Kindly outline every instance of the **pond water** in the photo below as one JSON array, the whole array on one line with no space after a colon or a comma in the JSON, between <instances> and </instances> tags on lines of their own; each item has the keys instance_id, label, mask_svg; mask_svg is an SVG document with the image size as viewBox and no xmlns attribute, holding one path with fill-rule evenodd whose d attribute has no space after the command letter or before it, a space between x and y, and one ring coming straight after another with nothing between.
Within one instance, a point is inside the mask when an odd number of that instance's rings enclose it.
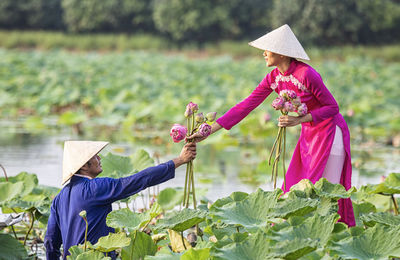
<instances>
[{"instance_id":1,"label":"pond water","mask_svg":"<svg viewBox=\"0 0 400 260\"><path fill-rule=\"evenodd\" d=\"M61 188L62 156L63 150L62 145L65 140L73 140L78 138L70 135L33 135L21 133L7 136L3 134L0 140L0 162L6 170L8 175L12 176L24 171L37 174L39 180L39 184L57 187ZM246 166L241 165L240 148L218 152L218 159L210 163L207 168L201 167L201 172L197 186L208 190L203 194L212 201L230 194L235 191L253 192L259 187L270 191L273 187L270 181L270 173L265 173L261 178L261 183L250 184L239 177L239 170ZM353 159L353 168L352 185L358 187L369 183L373 184L381 182L381 177L394 172L400 172L400 150L385 146L372 145L354 146L352 147ZM125 143L111 143L101 154L110 152L128 155L135 151L134 145ZM183 187L185 174L185 166L177 169L175 178L158 186L159 190L169 187ZM174 154L160 156L160 161L164 162L173 158ZM199 159L210 151L200 153L202 148L199 144ZM150 145L148 151L152 153ZM245 148L251 149L251 146Z\"/></svg>"}]
</instances>

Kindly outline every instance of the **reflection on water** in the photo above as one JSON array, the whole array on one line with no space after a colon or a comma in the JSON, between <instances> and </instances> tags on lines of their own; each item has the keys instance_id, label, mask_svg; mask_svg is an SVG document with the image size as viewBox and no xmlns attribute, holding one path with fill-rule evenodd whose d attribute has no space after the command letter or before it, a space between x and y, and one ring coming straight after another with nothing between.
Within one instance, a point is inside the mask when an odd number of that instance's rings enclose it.
<instances>
[{"instance_id":1,"label":"reflection on water","mask_svg":"<svg viewBox=\"0 0 400 260\"><path fill-rule=\"evenodd\" d=\"M6 169L9 177L24 171L37 174L40 184L52 186L61 187L63 141L77 138L66 135L53 135L7 134L3 133L0 138L0 162ZM272 185L269 181L270 175L268 170L258 177L258 181L261 185L248 184L242 176L239 179L239 173L247 170L254 160L251 156L244 158L243 150L254 150L251 146L225 150L221 152L214 151L208 146L203 145L198 152L195 169L198 186L208 189L206 197L212 200L226 196L235 191L253 192L258 187L268 190L272 190ZM382 175L387 175L393 172L400 172L400 154L399 150L388 147L376 146L353 146L353 173L352 184L357 187L369 183L380 183ZM126 155L133 153L135 149L132 145L124 143L120 144L116 143L108 146L103 152L103 155L111 151ZM168 182L160 185L160 190L166 187L183 187L185 167L180 167L176 173L176 177ZM170 155L160 157L162 163L178 155L179 148ZM154 146L146 149L152 154L151 148L155 150ZM181 147L178 144L175 148Z\"/></svg>"}]
</instances>

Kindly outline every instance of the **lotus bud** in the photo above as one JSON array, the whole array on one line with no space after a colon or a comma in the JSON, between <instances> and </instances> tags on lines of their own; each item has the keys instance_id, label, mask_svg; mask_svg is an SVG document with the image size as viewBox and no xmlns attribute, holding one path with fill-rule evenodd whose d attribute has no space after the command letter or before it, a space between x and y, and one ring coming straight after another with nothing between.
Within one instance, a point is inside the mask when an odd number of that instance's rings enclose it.
<instances>
[{"instance_id":1,"label":"lotus bud","mask_svg":"<svg viewBox=\"0 0 400 260\"><path fill-rule=\"evenodd\" d=\"M271 103L273 104L271 104L274 109L279 110L283 109L283 108L285 101L283 97L279 96Z\"/></svg>"},{"instance_id":2,"label":"lotus bud","mask_svg":"<svg viewBox=\"0 0 400 260\"><path fill-rule=\"evenodd\" d=\"M87 212L84 210L83 210L79 213L79 217L80 216L85 219L86 219Z\"/></svg>"},{"instance_id":3,"label":"lotus bud","mask_svg":"<svg viewBox=\"0 0 400 260\"><path fill-rule=\"evenodd\" d=\"M307 114L308 113L308 109L305 103L302 103L299 107L298 105L297 112L299 116L303 116Z\"/></svg>"},{"instance_id":4,"label":"lotus bud","mask_svg":"<svg viewBox=\"0 0 400 260\"><path fill-rule=\"evenodd\" d=\"M184 115L186 118L190 117L193 113L193 111L192 110L187 108L184 114Z\"/></svg>"},{"instance_id":5,"label":"lotus bud","mask_svg":"<svg viewBox=\"0 0 400 260\"><path fill-rule=\"evenodd\" d=\"M195 117L195 121L198 123L203 123L204 121L204 117L203 113L198 113Z\"/></svg>"},{"instance_id":6,"label":"lotus bud","mask_svg":"<svg viewBox=\"0 0 400 260\"><path fill-rule=\"evenodd\" d=\"M211 130L212 128L209 124L205 123L203 123L199 128L199 130L198 130L200 134L204 137L206 137L210 135L211 134Z\"/></svg>"},{"instance_id":7,"label":"lotus bud","mask_svg":"<svg viewBox=\"0 0 400 260\"><path fill-rule=\"evenodd\" d=\"M177 143L184 139L187 133L187 128L183 126L178 124L174 124L170 131L170 136L172 137L173 141Z\"/></svg>"},{"instance_id":8,"label":"lotus bud","mask_svg":"<svg viewBox=\"0 0 400 260\"><path fill-rule=\"evenodd\" d=\"M285 101L283 110L287 112L294 112L295 110L294 106L293 105L289 100L288 102L286 102Z\"/></svg>"},{"instance_id":9,"label":"lotus bud","mask_svg":"<svg viewBox=\"0 0 400 260\"><path fill-rule=\"evenodd\" d=\"M271 119L271 115L269 113L265 113L263 117L265 123L269 122Z\"/></svg>"},{"instance_id":10,"label":"lotus bud","mask_svg":"<svg viewBox=\"0 0 400 260\"><path fill-rule=\"evenodd\" d=\"M297 96L296 98L292 100L292 104L296 107L300 106L301 105L301 101L300 97Z\"/></svg>"},{"instance_id":11,"label":"lotus bud","mask_svg":"<svg viewBox=\"0 0 400 260\"><path fill-rule=\"evenodd\" d=\"M210 112L206 114L207 121L212 122L214 122L215 121L217 112Z\"/></svg>"}]
</instances>

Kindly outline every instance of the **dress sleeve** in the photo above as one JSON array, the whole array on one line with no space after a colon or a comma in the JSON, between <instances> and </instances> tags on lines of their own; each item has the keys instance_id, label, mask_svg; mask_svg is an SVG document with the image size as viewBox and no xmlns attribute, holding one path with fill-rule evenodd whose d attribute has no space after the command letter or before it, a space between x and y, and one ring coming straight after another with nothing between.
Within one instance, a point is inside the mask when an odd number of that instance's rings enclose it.
<instances>
[{"instance_id":1,"label":"dress sleeve","mask_svg":"<svg viewBox=\"0 0 400 260\"><path fill-rule=\"evenodd\" d=\"M175 176L175 163L171 160L166 163L161 164L157 166L150 167L130 176L118 179L108 178L95 178L90 183L90 190L89 194L93 195L87 198L95 201L93 203L100 205L109 204L118 200L126 198L139 192L148 187L162 183L172 178Z\"/></svg>"},{"instance_id":2,"label":"dress sleeve","mask_svg":"<svg viewBox=\"0 0 400 260\"><path fill-rule=\"evenodd\" d=\"M219 124L223 127L228 130L238 123L244 118L253 110L258 106L268 97L272 90L270 86L272 81L271 78L272 76L270 72L259 84L252 92L249 96L239 103L234 106L216 121Z\"/></svg>"},{"instance_id":3,"label":"dress sleeve","mask_svg":"<svg viewBox=\"0 0 400 260\"><path fill-rule=\"evenodd\" d=\"M51 206L50 213L50 214L47 226L47 229L45 237L44 244L46 251L46 259L51 260L58 260L61 255L60 250L61 245L62 243L62 239L60 230L58 225L56 221L57 216L54 207L54 200Z\"/></svg>"},{"instance_id":4,"label":"dress sleeve","mask_svg":"<svg viewBox=\"0 0 400 260\"><path fill-rule=\"evenodd\" d=\"M318 123L327 119L335 115L339 112L339 108L337 102L324 84L320 75L316 71L310 70L306 73L305 82L306 86L311 92L319 103L321 107L311 110L310 113L312 116L313 123Z\"/></svg>"}]
</instances>

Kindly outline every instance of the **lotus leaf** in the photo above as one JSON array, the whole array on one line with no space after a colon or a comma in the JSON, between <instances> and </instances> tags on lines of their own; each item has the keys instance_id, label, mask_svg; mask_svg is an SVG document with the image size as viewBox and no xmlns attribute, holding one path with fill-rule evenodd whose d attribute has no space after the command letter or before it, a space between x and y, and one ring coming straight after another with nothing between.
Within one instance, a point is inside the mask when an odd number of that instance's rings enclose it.
<instances>
[{"instance_id":1,"label":"lotus leaf","mask_svg":"<svg viewBox=\"0 0 400 260\"><path fill-rule=\"evenodd\" d=\"M192 249L187 250L181 257L180 259L183 260L208 260L210 256L210 248L196 249L190 248Z\"/></svg>"},{"instance_id":2,"label":"lotus leaf","mask_svg":"<svg viewBox=\"0 0 400 260\"><path fill-rule=\"evenodd\" d=\"M314 186L314 190L315 190L317 195L321 197L326 197L337 200L343 198L349 198L354 191L356 191L354 187L347 191L346 190L341 184L334 184L330 183L327 179L323 178L322 178L316 182Z\"/></svg>"},{"instance_id":3,"label":"lotus leaf","mask_svg":"<svg viewBox=\"0 0 400 260\"><path fill-rule=\"evenodd\" d=\"M90 250L78 255L76 258L76 260L111 260L111 258L109 257L105 257L105 256L102 252L96 251L94 251Z\"/></svg>"},{"instance_id":4,"label":"lotus leaf","mask_svg":"<svg viewBox=\"0 0 400 260\"><path fill-rule=\"evenodd\" d=\"M12 200L12 199L17 197L21 194L24 189L24 183L21 181L14 183L8 182L0 183L0 203L3 203Z\"/></svg>"},{"instance_id":5,"label":"lotus leaf","mask_svg":"<svg viewBox=\"0 0 400 260\"><path fill-rule=\"evenodd\" d=\"M134 167L137 171L140 171L147 168L155 165L154 161L155 160L151 158L148 152L142 149L141 149L137 151L131 156L132 163Z\"/></svg>"},{"instance_id":6,"label":"lotus leaf","mask_svg":"<svg viewBox=\"0 0 400 260\"><path fill-rule=\"evenodd\" d=\"M237 202L241 201L245 199L249 196L249 194L244 192L233 192L230 196L216 200L211 206L210 209L217 208L221 207L225 205L233 202Z\"/></svg>"},{"instance_id":7,"label":"lotus leaf","mask_svg":"<svg viewBox=\"0 0 400 260\"><path fill-rule=\"evenodd\" d=\"M258 189L257 191L251 194L245 199L238 202L233 202L226 204L221 207L214 207L210 208L210 214L213 215L213 219L220 220L227 224L239 224L243 226L250 231L253 231L266 224L269 217L271 217L273 211L277 203L277 199L282 192L282 190L278 189L274 191L268 192Z\"/></svg>"},{"instance_id":8,"label":"lotus leaf","mask_svg":"<svg viewBox=\"0 0 400 260\"><path fill-rule=\"evenodd\" d=\"M20 196L24 196L32 192L32 191L38 184L38 179L36 175L34 174L30 174L26 172L22 172L15 176L13 176L8 178L8 182L14 183L22 181L24 183L23 187L23 191L19 193ZM4 182L5 180L5 178L3 176L1 179L0 177L0 182Z\"/></svg>"},{"instance_id":9,"label":"lotus leaf","mask_svg":"<svg viewBox=\"0 0 400 260\"><path fill-rule=\"evenodd\" d=\"M182 235L176 231L174 230L168 229L168 234L170 239L172 251L175 252L182 252L186 250L191 248L191 244L188 242L186 238L182 237Z\"/></svg>"},{"instance_id":10,"label":"lotus leaf","mask_svg":"<svg viewBox=\"0 0 400 260\"><path fill-rule=\"evenodd\" d=\"M390 257L400 257L400 242L399 237L400 227L386 226L378 223L373 227L367 229L362 235L354 236L335 242L330 245L331 254L347 259L387 259Z\"/></svg>"},{"instance_id":11,"label":"lotus leaf","mask_svg":"<svg viewBox=\"0 0 400 260\"><path fill-rule=\"evenodd\" d=\"M77 257L84 252L85 252L84 249L78 246L73 246L71 247L70 247L68 251L69 251L70 255L67 256L67 260L76 260Z\"/></svg>"},{"instance_id":12,"label":"lotus leaf","mask_svg":"<svg viewBox=\"0 0 400 260\"><path fill-rule=\"evenodd\" d=\"M128 157L116 155L109 153L105 156L101 156L102 167L104 172L99 175L103 177L106 176L117 178L128 176L134 173L134 169L130 158Z\"/></svg>"},{"instance_id":13,"label":"lotus leaf","mask_svg":"<svg viewBox=\"0 0 400 260\"><path fill-rule=\"evenodd\" d=\"M207 212L201 210L197 210L186 208L181 211L174 211L166 214L164 218L159 220L156 227L158 229L171 229L180 232L184 231L197 224L205 220L206 215L207 217Z\"/></svg>"},{"instance_id":14,"label":"lotus leaf","mask_svg":"<svg viewBox=\"0 0 400 260\"><path fill-rule=\"evenodd\" d=\"M182 190L178 190L174 188L166 188L159 193L157 201L159 203L163 210L168 210L173 209L173 208L181 203L183 198L183 192Z\"/></svg>"},{"instance_id":15,"label":"lotus leaf","mask_svg":"<svg viewBox=\"0 0 400 260\"><path fill-rule=\"evenodd\" d=\"M400 173L391 173L383 182L376 186L375 190L372 191L372 193L392 194L400 194Z\"/></svg>"},{"instance_id":16,"label":"lotus leaf","mask_svg":"<svg viewBox=\"0 0 400 260\"><path fill-rule=\"evenodd\" d=\"M210 252L212 259L221 260L255 260L278 259L273 255L271 253L271 248L268 244L267 236L261 231L258 232L248 237L245 241L238 243L233 243L228 245L221 248L212 248Z\"/></svg>"},{"instance_id":17,"label":"lotus leaf","mask_svg":"<svg viewBox=\"0 0 400 260\"><path fill-rule=\"evenodd\" d=\"M303 256L309 253L314 251L317 247L318 246L318 242L317 240L307 239L302 239L297 237L292 240L286 240L282 242L279 242L273 247L271 255L282 258L286 260L298 259Z\"/></svg>"},{"instance_id":18,"label":"lotus leaf","mask_svg":"<svg viewBox=\"0 0 400 260\"><path fill-rule=\"evenodd\" d=\"M319 201L314 199L296 198L292 198L294 199L286 199L278 202L275 207L273 211L269 214L274 217L287 218L291 216L302 216L307 214L313 211L318 207Z\"/></svg>"},{"instance_id":19,"label":"lotus leaf","mask_svg":"<svg viewBox=\"0 0 400 260\"><path fill-rule=\"evenodd\" d=\"M0 259L14 260L18 260L27 258L28 255L26 250L24 246L17 240L13 237L7 234L0 234Z\"/></svg>"},{"instance_id":20,"label":"lotus leaf","mask_svg":"<svg viewBox=\"0 0 400 260\"><path fill-rule=\"evenodd\" d=\"M122 250L121 254L122 260L136 260L142 259L147 255L154 255L157 251L157 247L150 236L145 233L135 231L130 235L131 241L131 243L127 246L122 248Z\"/></svg>"},{"instance_id":21,"label":"lotus leaf","mask_svg":"<svg viewBox=\"0 0 400 260\"><path fill-rule=\"evenodd\" d=\"M279 242L290 241L294 239L298 239L302 240L306 239L310 239L309 247L313 247L313 241L317 241L317 247L323 248L326 244L334 228L336 222L339 218L338 214L333 214L329 216L321 216L316 213L313 217L304 218L300 223L301 217L295 217L287 222L291 225L284 224L280 225L276 225L269 229L267 233L269 239Z\"/></svg>"},{"instance_id":22,"label":"lotus leaf","mask_svg":"<svg viewBox=\"0 0 400 260\"><path fill-rule=\"evenodd\" d=\"M386 212L377 212L379 213L366 214L361 216L361 220L368 226L372 226L378 223L390 226L400 226L400 216L396 216L390 213Z\"/></svg>"},{"instance_id":23,"label":"lotus leaf","mask_svg":"<svg viewBox=\"0 0 400 260\"><path fill-rule=\"evenodd\" d=\"M110 252L115 250L119 248L129 246L131 240L128 236L127 238L125 233L110 233L109 235L101 237L98 241L93 247L94 248L99 251L104 252Z\"/></svg>"},{"instance_id":24,"label":"lotus leaf","mask_svg":"<svg viewBox=\"0 0 400 260\"><path fill-rule=\"evenodd\" d=\"M365 214L376 212L376 208L372 203L366 202L356 203L358 202L353 202L353 209L356 222L356 225L359 226L363 225L362 221L359 217Z\"/></svg>"},{"instance_id":25,"label":"lotus leaf","mask_svg":"<svg viewBox=\"0 0 400 260\"><path fill-rule=\"evenodd\" d=\"M147 222L151 220L149 214L145 213L136 213L127 208L123 208L125 209L115 210L113 211L108 214L106 219L106 223L109 227L116 228L126 228L131 232L140 228L144 226Z\"/></svg>"}]
</instances>

